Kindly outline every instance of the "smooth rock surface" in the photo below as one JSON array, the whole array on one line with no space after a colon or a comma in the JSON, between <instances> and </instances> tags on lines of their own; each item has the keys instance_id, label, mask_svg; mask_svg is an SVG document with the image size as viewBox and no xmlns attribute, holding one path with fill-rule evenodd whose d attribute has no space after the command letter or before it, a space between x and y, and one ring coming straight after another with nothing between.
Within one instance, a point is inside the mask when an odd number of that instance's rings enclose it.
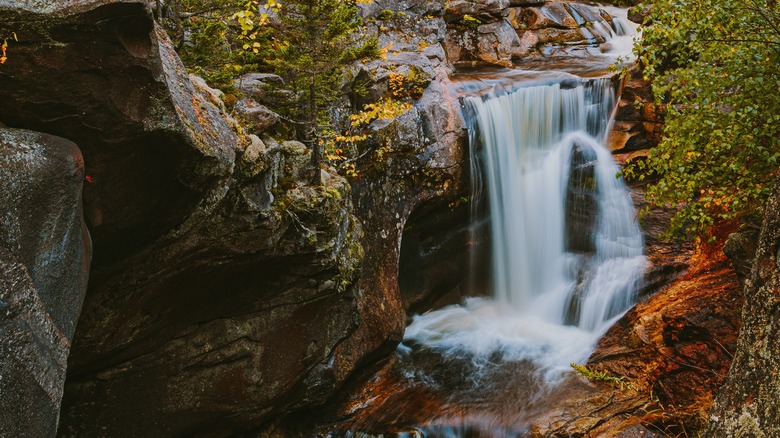
<instances>
[{"instance_id":1,"label":"smooth rock surface","mask_svg":"<svg viewBox=\"0 0 780 438\"><path fill-rule=\"evenodd\" d=\"M3 67L3 86L0 90L0 120L11 126L51 133L75 141L82 150L89 175L95 183L86 185L84 192L85 214L95 242L96 263L102 263L154 241L172 227L179 226L209 192L225 184L224 176L233 170L237 138L209 99L196 92L164 31L154 25L145 1L112 2L92 1L13 2L0 6L0 31L24 36Z\"/></svg>"},{"instance_id":2,"label":"smooth rock surface","mask_svg":"<svg viewBox=\"0 0 780 438\"><path fill-rule=\"evenodd\" d=\"M81 190L84 179L84 163L78 147L70 141L58 137L25 130L0 128L0 395L0 436L54 436L57 427L65 377L67 357L86 290L91 253L91 242L82 215Z\"/></svg>"}]
</instances>

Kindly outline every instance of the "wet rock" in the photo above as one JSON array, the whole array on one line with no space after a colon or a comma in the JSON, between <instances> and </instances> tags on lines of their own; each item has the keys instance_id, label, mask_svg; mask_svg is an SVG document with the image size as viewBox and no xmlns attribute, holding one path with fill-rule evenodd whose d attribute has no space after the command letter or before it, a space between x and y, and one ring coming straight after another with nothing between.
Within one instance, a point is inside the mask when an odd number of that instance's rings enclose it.
<instances>
[{"instance_id":1,"label":"wet rock","mask_svg":"<svg viewBox=\"0 0 780 438\"><path fill-rule=\"evenodd\" d=\"M82 154L74 143L58 137L25 130L0 128L0 334L0 436L54 436L57 426L65 379L67 357L86 290L91 252L91 242L82 215L81 190L85 175Z\"/></svg>"},{"instance_id":2,"label":"wet rock","mask_svg":"<svg viewBox=\"0 0 780 438\"><path fill-rule=\"evenodd\" d=\"M578 29L570 29L544 28L535 33L539 43L546 44L552 44L558 46L572 43L581 42L586 40Z\"/></svg>"},{"instance_id":3,"label":"wet rock","mask_svg":"<svg viewBox=\"0 0 780 438\"><path fill-rule=\"evenodd\" d=\"M716 392L724 380L736 347L736 336L741 320L739 311L742 301L741 287L723 252L721 245L699 245L689 259L687 272L658 293L633 308L604 335L588 362L596 369L605 370L615 375L625 376L646 393L652 392L664 408L674 406L667 418L655 419L667 430L685 430L689 433L703 428L708 421L707 412ZM717 231L719 237L725 237L729 230L728 226Z\"/></svg>"},{"instance_id":4,"label":"wet rock","mask_svg":"<svg viewBox=\"0 0 780 438\"><path fill-rule=\"evenodd\" d=\"M590 5L578 3L566 3L562 4L579 26L587 26L587 23L607 22L607 23L611 22L613 17L603 9L598 8ZM557 16L566 17L566 15L562 12L557 12Z\"/></svg>"},{"instance_id":5,"label":"wet rock","mask_svg":"<svg viewBox=\"0 0 780 438\"><path fill-rule=\"evenodd\" d=\"M596 165L597 159L594 149L576 142L572 147L569 176L566 189L565 208L566 213L565 222L565 249L571 252L594 253L594 235L598 217L598 191L596 177Z\"/></svg>"},{"instance_id":6,"label":"wet rock","mask_svg":"<svg viewBox=\"0 0 780 438\"><path fill-rule=\"evenodd\" d=\"M550 27L565 28L577 28L581 24L577 22L563 3L550 3L540 7L534 7L522 8L519 16L515 15L516 21L514 24L516 29L541 29Z\"/></svg>"}]
</instances>

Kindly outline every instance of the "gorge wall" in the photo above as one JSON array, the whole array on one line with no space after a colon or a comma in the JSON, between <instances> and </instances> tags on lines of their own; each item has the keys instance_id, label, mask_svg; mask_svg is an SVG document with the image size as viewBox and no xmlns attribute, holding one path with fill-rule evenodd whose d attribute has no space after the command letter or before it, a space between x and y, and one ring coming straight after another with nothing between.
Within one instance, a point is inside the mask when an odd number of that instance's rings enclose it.
<instances>
[{"instance_id":1,"label":"gorge wall","mask_svg":"<svg viewBox=\"0 0 780 438\"><path fill-rule=\"evenodd\" d=\"M3 328L0 391L20 397L1 401L0 433L52 436L59 420L60 436L136 436L148 433L229 435L259 428L281 415L318 405L331 398L358 369L387 356L401 338L409 313L457 299L466 292L469 242L467 227L469 174L465 131L458 100L448 91L455 69L509 65L605 42L580 31L608 18L597 9L563 3L498 0L437 2L378 0L360 8L369 33L378 35L382 48L392 44L387 58L354 65L353 79L368 83L369 97L387 95L390 73L421 72L426 89L412 109L391 121L375 121L368 152L355 161L361 177L348 181L331 169L324 170L323 187L308 186L305 176L310 153L301 143L268 137L265 123L250 123L228 112L216 91L188 75L145 1L93 0L41 2L0 0L0 33L20 36L0 70L0 122L0 160L3 208L0 231L0 307ZM646 86L636 76L624 84L611 148L627 157L639 155L657 139L660 120L651 106L632 103L650 101ZM617 334L595 356L605 369L632 374L615 356L635 354L645 358L646 350L621 345ZM690 263L657 257L652 291L678 278ZM660 335L666 325L654 324L652 341L678 345ZM617 330L638 331L633 314ZM588 409L597 410L602 399L589 393ZM706 323L685 323L687 316L673 315L683 328ZM81 208L95 249L92 256Z\"/></svg>"}]
</instances>

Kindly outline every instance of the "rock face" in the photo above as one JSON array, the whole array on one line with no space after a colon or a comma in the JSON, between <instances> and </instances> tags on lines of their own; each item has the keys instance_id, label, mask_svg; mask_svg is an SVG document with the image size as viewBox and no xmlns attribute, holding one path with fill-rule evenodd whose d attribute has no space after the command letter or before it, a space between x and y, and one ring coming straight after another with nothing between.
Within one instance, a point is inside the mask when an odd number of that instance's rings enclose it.
<instances>
[{"instance_id":1,"label":"rock face","mask_svg":"<svg viewBox=\"0 0 780 438\"><path fill-rule=\"evenodd\" d=\"M458 67L478 67L486 65L509 67L516 61L559 55L582 54L587 55L589 50L596 50L615 33L612 16L604 10L588 5L564 2L482 1L448 1L445 8L445 19L448 24L445 48L449 59Z\"/></svg>"},{"instance_id":2,"label":"rock face","mask_svg":"<svg viewBox=\"0 0 780 438\"><path fill-rule=\"evenodd\" d=\"M620 99L617 106L613 128L608 139L608 146L613 152L618 160L624 161L637 158L645 157L648 150L658 144L661 139L663 130L663 115L661 109L654 104L651 87L649 83L643 79L641 72L634 68L629 75L622 80L619 91Z\"/></svg>"},{"instance_id":3,"label":"rock face","mask_svg":"<svg viewBox=\"0 0 780 438\"><path fill-rule=\"evenodd\" d=\"M598 220L598 194L595 167L597 158L594 150L586 145L575 144L572 148L569 176L567 182L565 205L566 216L565 221L566 230L565 234L566 238L565 244L566 250L571 252L594 253L595 249L593 234Z\"/></svg>"},{"instance_id":4,"label":"rock face","mask_svg":"<svg viewBox=\"0 0 780 438\"><path fill-rule=\"evenodd\" d=\"M776 183L766 206L766 211L750 275L746 282L744 292L745 303L742 309L742 324L734 360L725 383L719 391L717 399L709 416L710 421L706 436L755 437L770 437L780 435L780 428L776 420L780 414L780 380L776 374L780 364L780 351L777 340L780 333L780 325L777 318L779 305L778 292L779 288L777 269L778 245L780 241L780 183Z\"/></svg>"},{"instance_id":5,"label":"rock face","mask_svg":"<svg viewBox=\"0 0 780 438\"><path fill-rule=\"evenodd\" d=\"M473 231L470 227L468 202L456 201L449 203L429 203L419 206L410 216L405 225L399 257L398 278L400 293L409 316L461 301L462 297L481 292L478 287L486 282L478 274L488 272L490 255L483 253L486 248L478 245L480 241L474 241ZM480 263L484 266L472 266L473 262Z\"/></svg>"},{"instance_id":6,"label":"rock face","mask_svg":"<svg viewBox=\"0 0 780 438\"><path fill-rule=\"evenodd\" d=\"M262 119L243 137L223 108L216 91L189 79L163 31L153 21L147 3L93 1L0 3L0 31L24 36L2 71L0 119L12 126L50 132L80 143L90 182L84 189L84 212L96 246L89 286L70 355L59 433L64 436L125 436L241 433L289 411L323 403L360 366L386 354L401 337L411 300L403 301L398 285L399 251L407 220L423 205L446 205L463 194L463 131L457 103L446 91L450 71L442 46L445 28L441 3L389 2L380 6L396 11L399 25L380 39L396 43L387 60L357 68L357 75L370 76L373 95L385 94L390 73L420 73L426 89L412 110L392 121L376 121L369 149L355 165L362 176L350 184L330 170L323 171L323 187L309 187L304 180L311 153L299 142L278 142L262 133ZM454 234L458 249L466 252L464 234L444 232L443 240ZM452 282L445 287L432 286L423 293L444 294ZM257 89L251 97L259 101L270 98ZM49 422L44 435L51 435L57 419ZM275 78L257 77L254 86Z\"/></svg>"},{"instance_id":7,"label":"rock face","mask_svg":"<svg viewBox=\"0 0 780 438\"><path fill-rule=\"evenodd\" d=\"M22 44L17 45L3 68L2 106L0 119L10 126L33 129L65 137L77 143L83 152L93 184L87 185L84 192L85 211L95 243L96 263L102 263L154 241L171 228L180 225L210 191L219 190L234 164L236 138L225 123L213 123L220 117L215 109L195 93L179 60L163 31L153 25L142 2L109 3L96 1L47 2L45 9L36 2L11 2L15 7L3 6L0 12L3 32L24 35Z\"/></svg>"},{"instance_id":8,"label":"rock face","mask_svg":"<svg viewBox=\"0 0 780 438\"><path fill-rule=\"evenodd\" d=\"M145 2L110 3L98 1L51 3L39 8L35 2L1 6L0 15L4 33L12 31L24 36L3 68L0 118L10 125L44 130L80 142L90 182L84 189L85 213L96 247L89 287L71 353L60 427L60 435L123 436L186 434L192 432L244 430L285 409L323 401L343 377L333 373L328 363L335 347L356 330L358 297L352 284L361 259L360 226L350 214L350 190L341 176L325 177L325 188L310 188L296 180L308 164L307 151L292 143L279 145L253 136L238 138L210 92L195 90L163 31L154 24ZM58 365L60 393L67 349L59 348L52 363ZM44 434L26 428L25 434L52 435L57 419L48 411ZM29 394L36 387L3 379L21 394ZM372 344L355 348L358 356L377 349ZM76 315L68 315L67 337L71 337ZM7 310L17 312L18 303L4 298ZM83 176L79 173L75 178L76 194Z\"/></svg>"},{"instance_id":9,"label":"rock face","mask_svg":"<svg viewBox=\"0 0 780 438\"><path fill-rule=\"evenodd\" d=\"M83 220L81 198L84 165L80 151L72 142L54 136L24 130L0 128L0 249L0 392L2 399L0 414L0 436L53 436L56 431L65 378L67 358L87 284L91 251L90 238Z\"/></svg>"}]
</instances>

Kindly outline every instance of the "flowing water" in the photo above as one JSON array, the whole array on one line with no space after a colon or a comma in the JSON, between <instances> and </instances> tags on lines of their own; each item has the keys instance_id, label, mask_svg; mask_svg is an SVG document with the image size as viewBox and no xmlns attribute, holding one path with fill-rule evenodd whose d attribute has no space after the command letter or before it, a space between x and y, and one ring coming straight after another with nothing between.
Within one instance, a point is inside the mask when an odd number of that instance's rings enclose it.
<instances>
[{"instance_id":1,"label":"flowing water","mask_svg":"<svg viewBox=\"0 0 780 438\"><path fill-rule=\"evenodd\" d=\"M480 199L482 189L487 190L492 244L492 298L470 298L464 305L452 306L416 317L406 331L406 342L459 354L510 361L530 361L543 372L547 381L553 384L572 363L584 360L598 337L612 321L632 306L645 263L642 239L628 191L617 176L620 171L603 145L614 104L612 85L608 79L591 79L576 84L558 83L525 87L506 93L467 97L464 101L471 118L472 152L477 167L473 172L484 177L475 181L475 198Z\"/></svg>"},{"instance_id":2,"label":"flowing water","mask_svg":"<svg viewBox=\"0 0 780 438\"><path fill-rule=\"evenodd\" d=\"M491 296L468 298L463 304L450 306L414 317L398 350L399 366L407 384L447 396L442 409L414 428L416 436L521 436L529 414L549 404L571 373L570 363L586 361L600 335L634 303L645 265L642 236L631 200L610 152L604 147L615 105L615 93L611 79L576 76L568 72L544 73L515 71L501 77L463 83L460 89L471 140L474 214L489 216L492 259ZM620 47L615 34L625 33L625 20L614 20L612 29L593 28Z\"/></svg>"}]
</instances>

